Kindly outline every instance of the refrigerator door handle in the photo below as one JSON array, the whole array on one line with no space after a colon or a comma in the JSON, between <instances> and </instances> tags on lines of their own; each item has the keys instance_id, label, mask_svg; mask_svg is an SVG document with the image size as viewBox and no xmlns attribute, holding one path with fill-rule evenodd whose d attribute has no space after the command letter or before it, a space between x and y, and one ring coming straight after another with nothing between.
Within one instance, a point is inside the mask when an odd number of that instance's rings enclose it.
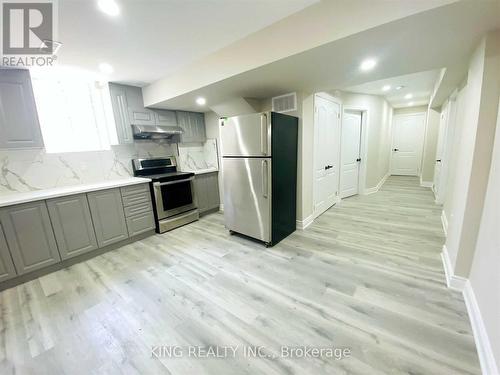
<instances>
[{"instance_id":1,"label":"refrigerator door handle","mask_svg":"<svg viewBox=\"0 0 500 375\"><path fill-rule=\"evenodd\" d=\"M263 160L262 163L262 194L264 198L268 198L268 162L267 160Z\"/></svg>"},{"instance_id":2,"label":"refrigerator door handle","mask_svg":"<svg viewBox=\"0 0 500 375\"><path fill-rule=\"evenodd\" d=\"M262 113L261 118L261 151L263 155L267 155L267 151L268 147L267 142L268 144L267 129L267 115Z\"/></svg>"}]
</instances>

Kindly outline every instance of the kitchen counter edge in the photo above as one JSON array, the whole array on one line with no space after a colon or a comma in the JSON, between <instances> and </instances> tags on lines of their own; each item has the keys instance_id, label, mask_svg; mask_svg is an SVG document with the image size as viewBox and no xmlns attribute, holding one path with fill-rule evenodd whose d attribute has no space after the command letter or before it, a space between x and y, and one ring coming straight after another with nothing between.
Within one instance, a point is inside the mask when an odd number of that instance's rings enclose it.
<instances>
[{"instance_id":1,"label":"kitchen counter edge","mask_svg":"<svg viewBox=\"0 0 500 375\"><path fill-rule=\"evenodd\" d=\"M0 195L0 207L5 207L13 205L60 197L72 195L127 186L145 183L149 183L152 179L139 177L129 177L131 178L120 179L88 184L74 185L40 190L36 190L27 192L11 193L4 195Z\"/></svg>"}]
</instances>

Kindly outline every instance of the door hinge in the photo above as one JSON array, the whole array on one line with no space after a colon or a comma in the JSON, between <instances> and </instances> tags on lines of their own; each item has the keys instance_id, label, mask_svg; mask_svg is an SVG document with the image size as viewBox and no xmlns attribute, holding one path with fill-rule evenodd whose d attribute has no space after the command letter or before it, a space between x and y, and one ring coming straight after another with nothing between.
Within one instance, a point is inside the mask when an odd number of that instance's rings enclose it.
<instances>
[{"instance_id":1,"label":"door hinge","mask_svg":"<svg viewBox=\"0 0 500 375\"><path fill-rule=\"evenodd\" d=\"M340 113L337 113L337 118L341 119L340 118Z\"/></svg>"}]
</instances>

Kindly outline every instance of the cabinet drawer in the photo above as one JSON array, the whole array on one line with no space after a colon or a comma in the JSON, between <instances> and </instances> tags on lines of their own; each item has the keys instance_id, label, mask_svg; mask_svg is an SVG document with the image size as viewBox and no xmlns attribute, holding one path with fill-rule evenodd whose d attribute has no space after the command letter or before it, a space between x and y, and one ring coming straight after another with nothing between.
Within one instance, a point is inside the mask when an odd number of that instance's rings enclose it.
<instances>
[{"instance_id":1,"label":"cabinet drawer","mask_svg":"<svg viewBox=\"0 0 500 375\"><path fill-rule=\"evenodd\" d=\"M126 218L133 216L143 214L147 212L152 212L152 206L150 201L146 202L145 202L126 207L124 209Z\"/></svg>"},{"instance_id":2,"label":"cabinet drawer","mask_svg":"<svg viewBox=\"0 0 500 375\"><path fill-rule=\"evenodd\" d=\"M152 212L147 212L142 214L132 216L127 218L127 225L129 237L131 237L145 232L154 229L155 227L154 217Z\"/></svg>"},{"instance_id":3,"label":"cabinet drawer","mask_svg":"<svg viewBox=\"0 0 500 375\"><path fill-rule=\"evenodd\" d=\"M123 203L124 207L126 207L138 204L142 204L150 202L151 200L149 191L145 192L143 192L131 195L126 196L122 196Z\"/></svg>"},{"instance_id":4,"label":"cabinet drawer","mask_svg":"<svg viewBox=\"0 0 500 375\"><path fill-rule=\"evenodd\" d=\"M123 187L120 189L123 197L131 195L140 194L138 193L148 192L149 194L149 185L148 183L144 183L142 184L134 185Z\"/></svg>"}]
</instances>

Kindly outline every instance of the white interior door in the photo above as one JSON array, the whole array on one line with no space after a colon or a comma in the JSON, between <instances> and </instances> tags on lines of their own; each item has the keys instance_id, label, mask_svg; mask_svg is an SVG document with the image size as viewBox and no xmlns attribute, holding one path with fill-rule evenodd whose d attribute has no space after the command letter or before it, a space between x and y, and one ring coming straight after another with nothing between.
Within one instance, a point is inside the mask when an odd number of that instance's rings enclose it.
<instances>
[{"instance_id":1,"label":"white interior door","mask_svg":"<svg viewBox=\"0 0 500 375\"><path fill-rule=\"evenodd\" d=\"M361 144L362 118L361 112L354 112L346 111L343 116L341 138L341 145L340 192L340 197L343 198L357 194L359 190L359 182L360 164L361 160L360 156Z\"/></svg>"},{"instance_id":2,"label":"white interior door","mask_svg":"<svg viewBox=\"0 0 500 375\"><path fill-rule=\"evenodd\" d=\"M438 134L438 138L436 150L436 157L434 173L433 183L433 187L436 197L439 193L440 187L441 186L440 182L442 170L442 165L445 143L447 128L448 119L449 103L442 109L440 117L440 121Z\"/></svg>"},{"instance_id":3,"label":"white interior door","mask_svg":"<svg viewBox=\"0 0 500 375\"><path fill-rule=\"evenodd\" d=\"M447 107L446 116L446 124L445 122L446 130L443 136L444 140L443 141L442 148L440 152L441 156L436 158L437 160L441 160L441 162L435 164L439 168L437 181L435 178L434 184L436 203L443 205L447 190L449 168L451 161L451 157L454 140L454 134L456 126L457 98L454 96L450 101Z\"/></svg>"},{"instance_id":4,"label":"white interior door","mask_svg":"<svg viewBox=\"0 0 500 375\"><path fill-rule=\"evenodd\" d=\"M425 114L412 114L410 115L400 115L394 116L393 129L392 155L391 162L391 175L405 175L418 176L419 174L421 159L423 145Z\"/></svg>"},{"instance_id":5,"label":"white interior door","mask_svg":"<svg viewBox=\"0 0 500 375\"><path fill-rule=\"evenodd\" d=\"M334 101L334 99L330 100L325 97L316 95L315 99L314 130L315 134L314 151L314 217L318 216L334 204L337 200L339 179L339 158L340 136L340 104Z\"/></svg>"}]
</instances>

